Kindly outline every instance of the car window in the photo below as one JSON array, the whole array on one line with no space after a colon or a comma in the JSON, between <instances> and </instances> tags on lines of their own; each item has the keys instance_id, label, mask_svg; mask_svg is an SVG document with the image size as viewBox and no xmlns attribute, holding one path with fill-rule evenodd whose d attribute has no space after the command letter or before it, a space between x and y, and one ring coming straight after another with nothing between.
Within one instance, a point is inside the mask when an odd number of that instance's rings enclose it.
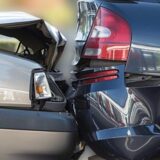
<instances>
[{"instance_id":1,"label":"car window","mask_svg":"<svg viewBox=\"0 0 160 160\"><path fill-rule=\"evenodd\" d=\"M26 52L26 48L19 40L15 38L2 35L0 35L0 50L3 50L8 51L13 54L20 55L18 56L23 56ZM29 48L27 48L29 53L33 54L33 51Z\"/></svg>"},{"instance_id":2,"label":"car window","mask_svg":"<svg viewBox=\"0 0 160 160\"><path fill-rule=\"evenodd\" d=\"M19 42L18 40L14 38L1 35L0 36L0 48L1 50L5 50L13 52L16 52Z\"/></svg>"},{"instance_id":3,"label":"car window","mask_svg":"<svg viewBox=\"0 0 160 160\"><path fill-rule=\"evenodd\" d=\"M11 53L16 54L16 53L19 54L23 54L23 50L26 48L22 45L24 44L21 44L19 40L15 38L2 35L0 35L0 50L10 51Z\"/></svg>"}]
</instances>

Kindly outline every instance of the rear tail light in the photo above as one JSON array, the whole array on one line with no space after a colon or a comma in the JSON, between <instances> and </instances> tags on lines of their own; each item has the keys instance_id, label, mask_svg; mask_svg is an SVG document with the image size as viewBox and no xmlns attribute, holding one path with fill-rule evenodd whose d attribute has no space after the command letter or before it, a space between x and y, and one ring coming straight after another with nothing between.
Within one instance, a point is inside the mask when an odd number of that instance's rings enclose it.
<instances>
[{"instance_id":1,"label":"rear tail light","mask_svg":"<svg viewBox=\"0 0 160 160\"><path fill-rule=\"evenodd\" d=\"M92 73L88 73L88 74L81 75L81 79L83 79L96 78L101 77L114 75L118 73L118 70L104 70L106 71L101 71Z\"/></svg>"},{"instance_id":2,"label":"rear tail light","mask_svg":"<svg viewBox=\"0 0 160 160\"><path fill-rule=\"evenodd\" d=\"M118 76L116 75L112 75L114 76L104 77L93 79L83 80L82 83L82 85L87 85L100 82L104 81L108 81L113 80L118 78Z\"/></svg>"},{"instance_id":3,"label":"rear tail light","mask_svg":"<svg viewBox=\"0 0 160 160\"><path fill-rule=\"evenodd\" d=\"M122 18L120 16L109 10L104 8L100 8L94 21L93 24L91 31L86 43L82 56L82 58L100 59L104 60L119 61L127 61L128 56L130 47L131 39L131 33L130 28L127 22Z\"/></svg>"},{"instance_id":4,"label":"rear tail light","mask_svg":"<svg viewBox=\"0 0 160 160\"><path fill-rule=\"evenodd\" d=\"M112 69L114 70L108 70L96 72L84 74L79 77L80 79L81 85L86 85L94 83L96 83L104 81L108 81L113 80L118 78L118 70Z\"/></svg>"}]
</instances>

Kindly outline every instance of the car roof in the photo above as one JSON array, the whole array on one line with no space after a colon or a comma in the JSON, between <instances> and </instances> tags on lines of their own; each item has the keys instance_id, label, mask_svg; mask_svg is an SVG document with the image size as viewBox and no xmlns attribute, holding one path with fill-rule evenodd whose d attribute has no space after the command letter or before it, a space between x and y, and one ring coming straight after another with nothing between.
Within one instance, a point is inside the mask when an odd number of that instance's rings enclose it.
<instances>
[{"instance_id":1,"label":"car roof","mask_svg":"<svg viewBox=\"0 0 160 160\"><path fill-rule=\"evenodd\" d=\"M30 14L24 12L10 11L8 12L0 12L0 24L17 23L30 22L34 21L41 20L41 19Z\"/></svg>"}]
</instances>

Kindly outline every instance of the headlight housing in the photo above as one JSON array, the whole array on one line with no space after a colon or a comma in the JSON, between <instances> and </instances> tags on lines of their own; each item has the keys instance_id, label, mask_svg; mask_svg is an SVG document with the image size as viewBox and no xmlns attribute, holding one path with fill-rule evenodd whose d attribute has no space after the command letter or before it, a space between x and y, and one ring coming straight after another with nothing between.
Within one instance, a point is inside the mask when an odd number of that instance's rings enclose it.
<instances>
[{"instance_id":1,"label":"headlight housing","mask_svg":"<svg viewBox=\"0 0 160 160\"><path fill-rule=\"evenodd\" d=\"M34 79L34 93L35 91L34 95L35 94L34 96L36 100L39 100L48 99L52 97L51 91L49 85L46 75L44 72L36 72L33 77Z\"/></svg>"}]
</instances>

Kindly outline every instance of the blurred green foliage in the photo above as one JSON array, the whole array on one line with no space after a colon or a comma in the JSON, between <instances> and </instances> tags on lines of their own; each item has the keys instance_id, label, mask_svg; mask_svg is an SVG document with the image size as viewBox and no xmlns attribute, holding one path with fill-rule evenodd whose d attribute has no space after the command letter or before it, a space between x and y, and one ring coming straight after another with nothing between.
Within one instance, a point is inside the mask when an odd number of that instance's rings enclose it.
<instances>
[{"instance_id":1,"label":"blurred green foliage","mask_svg":"<svg viewBox=\"0 0 160 160\"><path fill-rule=\"evenodd\" d=\"M0 10L12 10L29 12L30 13L43 18L53 24L55 24L59 26L65 25L72 25L70 24L74 23L75 11L74 7L75 9L76 0L0 0Z\"/></svg>"}]
</instances>

